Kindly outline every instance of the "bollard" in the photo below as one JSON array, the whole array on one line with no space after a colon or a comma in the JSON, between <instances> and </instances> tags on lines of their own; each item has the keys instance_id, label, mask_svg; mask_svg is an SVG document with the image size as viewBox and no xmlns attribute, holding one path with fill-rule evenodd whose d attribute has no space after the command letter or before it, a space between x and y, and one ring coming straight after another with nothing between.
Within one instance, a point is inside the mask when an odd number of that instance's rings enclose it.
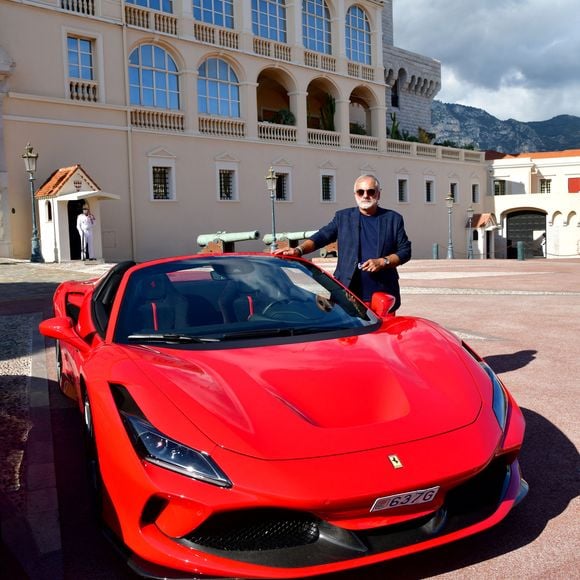
<instances>
[{"instance_id":1,"label":"bollard","mask_svg":"<svg viewBox=\"0 0 580 580\"><path fill-rule=\"evenodd\" d=\"M438 260L439 258L439 246L437 243L433 243L432 250L432 257L434 260Z\"/></svg>"},{"instance_id":2,"label":"bollard","mask_svg":"<svg viewBox=\"0 0 580 580\"><path fill-rule=\"evenodd\" d=\"M517 259L520 260L525 260L525 251L524 242L522 241L517 241Z\"/></svg>"},{"instance_id":3,"label":"bollard","mask_svg":"<svg viewBox=\"0 0 580 580\"><path fill-rule=\"evenodd\" d=\"M259 231L255 230L254 231L242 232L234 232L230 233L222 231L219 231L214 234L202 234L197 237L197 244L203 248L205 248L210 244L220 244L224 253L235 252L235 242L258 239L260 235Z\"/></svg>"}]
</instances>

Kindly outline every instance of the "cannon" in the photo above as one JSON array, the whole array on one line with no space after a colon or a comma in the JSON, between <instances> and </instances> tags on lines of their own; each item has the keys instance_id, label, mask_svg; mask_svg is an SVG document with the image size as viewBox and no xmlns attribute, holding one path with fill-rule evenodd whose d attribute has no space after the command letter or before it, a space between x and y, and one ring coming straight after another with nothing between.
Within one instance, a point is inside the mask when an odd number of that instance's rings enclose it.
<instances>
[{"instance_id":1,"label":"cannon","mask_svg":"<svg viewBox=\"0 0 580 580\"><path fill-rule=\"evenodd\" d=\"M276 233L276 241L287 242L289 247L294 247L298 246L300 241L308 238L315 234L317 230L311 231L302 231L292 232ZM266 234L263 238L263 242L267 245L271 245L273 240L273 234Z\"/></svg>"},{"instance_id":2,"label":"cannon","mask_svg":"<svg viewBox=\"0 0 580 580\"><path fill-rule=\"evenodd\" d=\"M227 253L235 251L235 243L237 242L251 240L256 240L260 237L260 232L256 230L252 231L242 232L229 232L221 231L211 234L202 234L197 237L197 244L208 251L214 253Z\"/></svg>"}]
</instances>

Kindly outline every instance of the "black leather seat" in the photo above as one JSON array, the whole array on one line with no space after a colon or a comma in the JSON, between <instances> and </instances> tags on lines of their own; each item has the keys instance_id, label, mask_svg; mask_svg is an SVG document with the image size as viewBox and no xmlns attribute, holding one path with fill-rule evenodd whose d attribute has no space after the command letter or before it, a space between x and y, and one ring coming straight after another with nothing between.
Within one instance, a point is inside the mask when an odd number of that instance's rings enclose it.
<instances>
[{"instance_id":1,"label":"black leather seat","mask_svg":"<svg viewBox=\"0 0 580 580\"><path fill-rule=\"evenodd\" d=\"M141 331L167 331L187 326L188 314L188 300L176 290L165 274L158 274L140 281L137 291L137 316Z\"/></svg>"}]
</instances>

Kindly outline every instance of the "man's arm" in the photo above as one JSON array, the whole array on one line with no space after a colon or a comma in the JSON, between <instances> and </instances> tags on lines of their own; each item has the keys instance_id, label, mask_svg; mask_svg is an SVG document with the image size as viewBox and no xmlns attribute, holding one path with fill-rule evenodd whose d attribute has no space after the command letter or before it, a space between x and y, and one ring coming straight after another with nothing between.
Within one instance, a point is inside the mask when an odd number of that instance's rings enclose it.
<instances>
[{"instance_id":1,"label":"man's arm","mask_svg":"<svg viewBox=\"0 0 580 580\"><path fill-rule=\"evenodd\" d=\"M338 230L336 214L331 222L319 230L310 238L305 240L295 248L286 248L274 251L274 255L279 255L302 256L337 240Z\"/></svg>"}]
</instances>

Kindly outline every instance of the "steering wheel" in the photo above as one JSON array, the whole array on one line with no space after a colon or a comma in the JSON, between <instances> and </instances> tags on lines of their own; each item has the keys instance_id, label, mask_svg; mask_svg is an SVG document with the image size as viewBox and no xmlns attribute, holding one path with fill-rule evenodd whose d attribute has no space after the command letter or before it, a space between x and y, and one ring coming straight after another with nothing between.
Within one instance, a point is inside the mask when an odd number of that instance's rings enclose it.
<instances>
[{"instance_id":1,"label":"steering wheel","mask_svg":"<svg viewBox=\"0 0 580 580\"><path fill-rule=\"evenodd\" d=\"M309 320L309 315L296 309L296 305L299 305L303 303L294 300L284 299L285 300L274 301L270 302L262 311L262 315L275 320L300 321Z\"/></svg>"}]
</instances>

